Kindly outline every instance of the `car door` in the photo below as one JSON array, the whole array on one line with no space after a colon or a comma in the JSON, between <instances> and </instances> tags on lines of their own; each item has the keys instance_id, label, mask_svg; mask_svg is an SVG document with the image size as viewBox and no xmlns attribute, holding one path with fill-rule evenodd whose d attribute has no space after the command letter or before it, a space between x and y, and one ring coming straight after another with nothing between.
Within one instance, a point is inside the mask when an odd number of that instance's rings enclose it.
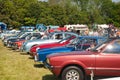
<instances>
[{"instance_id":1,"label":"car door","mask_svg":"<svg viewBox=\"0 0 120 80\"><path fill-rule=\"evenodd\" d=\"M116 76L120 76L120 39L116 39L118 40L115 40L108 44L104 49L99 55L96 55L96 73L97 75L101 75Z\"/></svg>"}]
</instances>

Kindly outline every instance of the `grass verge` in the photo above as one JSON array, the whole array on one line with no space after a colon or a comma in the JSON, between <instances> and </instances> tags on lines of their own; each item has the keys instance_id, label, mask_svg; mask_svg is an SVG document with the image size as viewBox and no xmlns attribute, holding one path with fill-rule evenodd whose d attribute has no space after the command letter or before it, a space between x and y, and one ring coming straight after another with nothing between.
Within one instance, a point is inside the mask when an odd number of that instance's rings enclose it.
<instances>
[{"instance_id":1,"label":"grass verge","mask_svg":"<svg viewBox=\"0 0 120 80\"><path fill-rule=\"evenodd\" d=\"M0 80L57 80L49 70L44 68L42 65L42 64L36 62L36 64L33 59L31 59L29 55L23 55L19 53L21 52L14 51L8 48L4 47L1 40L0 41Z\"/></svg>"}]
</instances>

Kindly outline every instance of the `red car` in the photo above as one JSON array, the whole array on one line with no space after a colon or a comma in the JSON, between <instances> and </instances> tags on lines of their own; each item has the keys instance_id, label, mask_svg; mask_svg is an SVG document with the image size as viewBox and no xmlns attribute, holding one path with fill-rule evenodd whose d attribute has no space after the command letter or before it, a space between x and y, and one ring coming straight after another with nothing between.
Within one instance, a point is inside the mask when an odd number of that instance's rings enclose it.
<instances>
[{"instance_id":1,"label":"red car","mask_svg":"<svg viewBox=\"0 0 120 80\"><path fill-rule=\"evenodd\" d=\"M29 40L31 40L40 39L41 37L41 36L40 32L32 32L32 33L28 35L23 39L19 39L15 41L13 41L11 46L14 50L19 49L19 51L23 43Z\"/></svg>"},{"instance_id":2,"label":"red car","mask_svg":"<svg viewBox=\"0 0 120 80\"><path fill-rule=\"evenodd\" d=\"M60 80L85 80L85 79L87 75L91 75L91 77L96 76L120 76L120 39L110 39L100 44L94 48L90 50L91 49L84 51L77 51L65 53L60 53L48 55L47 58L46 62L44 64L46 67L50 69L52 73L61 78Z\"/></svg>"},{"instance_id":3,"label":"red car","mask_svg":"<svg viewBox=\"0 0 120 80\"><path fill-rule=\"evenodd\" d=\"M57 47L64 46L68 44L74 39L78 36L71 36L69 37L68 37L58 42L50 43L46 44L42 44L33 46L30 50L30 55L33 56L36 54L36 50L38 49L49 48Z\"/></svg>"},{"instance_id":4,"label":"red car","mask_svg":"<svg viewBox=\"0 0 120 80\"><path fill-rule=\"evenodd\" d=\"M17 41L15 42L13 47L12 48L16 50L17 49L19 49L19 51L22 45L26 40L19 40L21 41Z\"/></svg>"}]
</instances>

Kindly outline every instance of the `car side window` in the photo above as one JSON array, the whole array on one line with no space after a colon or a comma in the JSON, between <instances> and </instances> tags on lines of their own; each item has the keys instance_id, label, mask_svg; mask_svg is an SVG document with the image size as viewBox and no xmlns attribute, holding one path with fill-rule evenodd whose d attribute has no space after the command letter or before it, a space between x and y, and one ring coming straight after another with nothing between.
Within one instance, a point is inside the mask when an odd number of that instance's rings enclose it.
<instances>
[{"instance_id":1,"label":"car side window","mask_svg":"<svg viewBox=\"0 0 120 80\"><path fill-rule=\"evenodd\" d=\"M30 39L32 35L27 35L25 38L25 40L29 40Z\"/></svg>"},{"instance_id":2,"label":"car side window","mask_svg":"<svg viewBox=\"0 0 120 80\"><path fill-rule=\"evenodd\" d=\"M117 40L115 41L111 44L107 45L103 53L107 53L116 54L120 54L120 40Z\"/></svg>"},{"instance_id":3,"label":"car side window","mask_svg":"<svg viewBox=\"0 0 120 80\"><path fill-rule=\"evenodd\" d=\"M65 37L70 37L72 35L70 34L65 34Z\"/></svg>"},{"instance_id":4,"label":"car side window","mask_svg":"<svg viewBox=\"0 0 120 80\"><path fill-rule=\"evenodd\" d=\"M23 38L28 37L26 36L31 35L31 33L28 33L21 38Z\"/></svg>"},{"instance_id":5,"label":"car side window","mask_svg":"<svg viewBox=\"0 0 120 80\"><path fill-rule=\"evenodd\" d=\"M55 37L55 39L63 39L63 35L61 34L56 34Z\"/></svg>"},{"instance_id":6,"label":"car side window","mask_svg":"<svg viewBox=\"0 0 120 80\"><path fill-rule=\"evenodd\" d=\"M55 39L55 37L56 33L52 34L54 33L52 33L48 35L46 39Z\"/></svg>"},{"instance_id":7,"label":"car side window","mask_svg":"<svg viewBox=\"0 0 120 80\"><path fill-rule=\"evenodd\" d=\"M82 46L83 51L84 50L90 47L92 48L94 48L96 45L96 39L92 39L88 38L87 40L86 38L82 44L84 44ZM91 47L91 46L92 46L93 47Z\"/></svg>"}]
</instances>

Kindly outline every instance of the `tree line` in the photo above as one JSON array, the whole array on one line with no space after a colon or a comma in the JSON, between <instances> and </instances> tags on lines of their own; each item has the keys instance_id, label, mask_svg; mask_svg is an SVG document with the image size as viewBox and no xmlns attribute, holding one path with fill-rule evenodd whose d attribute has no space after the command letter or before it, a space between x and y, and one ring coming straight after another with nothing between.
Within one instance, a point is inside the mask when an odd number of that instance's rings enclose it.
<instances>
[{"instance_id":1,"label":"tree line","mask_svg":"<svg viewBox=\"0 0 120 80\"><path fill-rule=\"evenodd\" d=\"M22 26L35 26L36 24L53 25L57 25L74 24L86 24L90 26L90 25L95 24L104 24L113 23L116 27L120 27L120 2L116 3L111 0L49 0L46 2L42 2L39 0L0 0L0 22L4 22L5 23L10 27L18 28Z\"/></svg>"}]
</instances>

